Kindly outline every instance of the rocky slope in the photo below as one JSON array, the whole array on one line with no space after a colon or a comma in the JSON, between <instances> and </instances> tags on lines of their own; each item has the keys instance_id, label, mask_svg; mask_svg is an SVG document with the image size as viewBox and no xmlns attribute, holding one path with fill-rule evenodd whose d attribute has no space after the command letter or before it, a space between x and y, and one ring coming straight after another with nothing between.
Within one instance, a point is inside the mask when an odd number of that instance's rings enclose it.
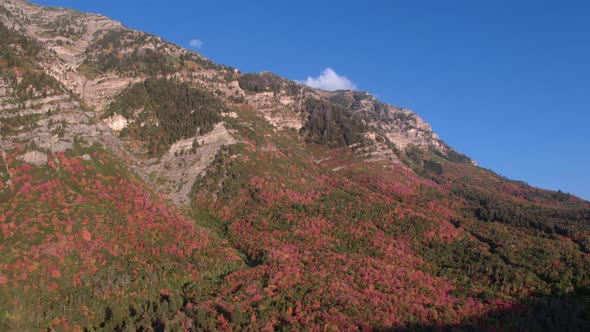
<instances>
[{"instance_id":1,"label":"rocky slope","mask_svg":"<svg viewBox=\"0 0 590 332\"><path fill-rule=\"evenodd\" d=\"M445 327L523 329L587 328L590 261L590 204L571 195L534 188L477 167L475 162L445 144L419 116L409 110L382 103L364 92L316 90L269 73L249 74L218 64L153 35L129 29L103 16L35 5L21 0L0 0L0 329L115 330L370 330Z\"/></svg>"},{"instance_id":2,"label":"rocky slope","mask_svg":"<svg viewBox=\"0 0 590 332\"><path fill-rule=\"evenodd\" d=\"M37 57L37 63L67 91L94 111L95 118L102 119L95 124L103 129L105 123L117 134L135 119L115 115L102 120L103 110L129 85L143 81L155 73L200 86L217 94L230 105L240 101L255 108L272 124L279 130L286 128L301 129L309 116L305 104L308 99L324 100L340 105L354 114L366 125L365 136L375 155L384 156L392 160L398 159L391 153L391 146L402 151L409 146L436 151L445 156L458 154L438 138L429 125L411 111L381 103L369 94L343 91L332 93L311 89L270 74L253 75L249 86L242 90L239 81L243 82L237 70L216 65L196 54L164 41L158 37L124 28L121 24L99 15L85 14L67 10L37 6L24 1L6 1L4 7L12 14L4 18L4 25L21 31L26 35L43 44L43 49ZM176 202L187 201L186 189L179 189L183 183L190 183L195 172L188 172L188 177L179 175L187 172L181 167L170 170L167 181L175 184L164 188ZM147 163L136 158L134 165L146 173L160 172L163 167L175 167L171 163L155 165L158 161L151 160ZM219 150L214 148L196 155L209 154L199 159L210 159ZM235 141L226 134L218 132L224 128L222 123L217 132L228 141L220 143L230 144ZM127 65L134 61L144 62L144 68L134 68ZM47 109L39 109L36 113L44 113ZM106 142L118 143L109 137ZM58 103L55 96L50 102ZM252 84L259 84L253 90Z\"/></svg>"}]
</instances>

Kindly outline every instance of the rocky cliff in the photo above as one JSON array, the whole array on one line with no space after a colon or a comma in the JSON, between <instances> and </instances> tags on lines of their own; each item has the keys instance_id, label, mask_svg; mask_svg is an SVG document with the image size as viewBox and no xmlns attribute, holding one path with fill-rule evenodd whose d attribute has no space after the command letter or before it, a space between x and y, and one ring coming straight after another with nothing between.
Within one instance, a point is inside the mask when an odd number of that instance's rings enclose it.
<instances>
[{"instance_id":1,"label":"rocky cliff","mask_svg":"<svg viewBox=\"0 0 590 332\"><path fill-rule=\"evenodd\" d=\"M320 91L270 73L246 73L213 62L158 37L128 28L103 16L35 5L22 0L0 0L0 330L148 331L205 330L404 330L411 329L588 330L588 292L590 285L590 203L569 194L538 189L475 166L474 161L445 144L419 116L408 110L383 103L367 93L352 91Z\"/></svg>"}]
</instances>

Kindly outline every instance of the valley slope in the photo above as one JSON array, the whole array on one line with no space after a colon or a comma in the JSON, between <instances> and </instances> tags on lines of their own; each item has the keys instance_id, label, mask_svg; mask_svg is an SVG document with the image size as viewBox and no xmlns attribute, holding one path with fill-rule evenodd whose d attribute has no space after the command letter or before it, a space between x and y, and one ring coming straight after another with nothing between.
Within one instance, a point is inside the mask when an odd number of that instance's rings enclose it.
<instances>
[{"instance_id":1,"label":"valley slope","mask_svg":"<svg viewBox=\"0 0 590 332\"><path fill-rule=\"evenodd\" d=\"M154 36L127 28L103 16L35 5L21 0L0 0L0 330L125 330L392 330L419 329L584 330L590 328L590 203L568 194L535 188L493 173L444 143L420 117L411 111L380 102L368 93L352 91L329 92L313 89L270 73L245 74Z\"/></svg>"}]
</instances>

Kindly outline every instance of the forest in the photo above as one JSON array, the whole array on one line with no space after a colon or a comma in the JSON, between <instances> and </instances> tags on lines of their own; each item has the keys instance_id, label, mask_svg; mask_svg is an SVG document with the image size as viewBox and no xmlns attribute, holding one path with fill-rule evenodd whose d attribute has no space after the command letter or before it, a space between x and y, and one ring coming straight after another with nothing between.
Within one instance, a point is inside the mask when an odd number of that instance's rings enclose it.
<instances>
[{"instance_id":1,"label":"forest","mask_svg":"<svg viewBox=\"0 0 590 332\"><path fill-rule=\"evenodd\" d=\"M284 90L287 95L296 95L302 88L301 86L291 81L285 80L285 79L271 73L246 73L248 74L243 74L238 77L238 81L241 89L248 91L257 93L264 92L271 92L278 93Z\"/></svg>"},{"instance_id":2,"label":"forest","mask_svg":"<svg viewBox=\"0 0 590 332\"><path fill-rule=\"evenodd\" d=\"M309 116L302 130L307 136L309 141L335 147L349 146L363 141L363 134L365 128L362 120L345 109L331 103L314 99L307 99L303 107L303 112Z\"/></svg>"},{"instance_id":3,"label":"forest","mask_svg":"<svg viewBox=\"0 0 590 332\"><path fill-rule=\"evenodd\" d=\"M4 65L8 67L18 67L30 63L32 58L36 56L41 49L41 44L37 41L7 27L4 23L0 21L0 58L3 62L0 62L0 69Z\"/></svg>"},{"instance_id":4,"label":"forest","mask_svg":"<svg viewBox=\"0 0 590 332\"><path fill-rule=\"evenodd\" d=\"M158 51L148 47L144 47L146 43L157 43L157 37L142 33L126 30L111 30L106 32L103 36L92 43L86 50L86 58L79 68L88 75L93 76L111 71L121 74L132 74L133 76L167 74L174 72L179 61L178 59L167 56Z\"/></svg>"},{"instance_id":5,"label":"forest","mask_svg":"<svg viewBox=\"0 0 590 332\"><path fill-rule=\"evenodd\" d=\"M213 125L221 120L220 114L227 109L224 103L208 91L192 87L189 83L163 78L158 79L148 78L144 82L133 85L124 90L107 108L104 117L108 117L114 114L120 114L129 119L137 117L136 122L121 134L135 136L141 141L147 142L149 155L157 155L167 150L170 145L178 140L205 134L213 129Z\"/></svg>"},{"instance_id":6,"label":"forest","mask_svg":"<svg viewBox=\"0 0 590 332\"><path fill-rule=\"evenodd\" d=\"M566 192L539 189L474 165L471 159L436 139L433 131L423 129L424 139L395 144L392 133L414 133L426 127L412 111L382 103L365 92L315 90L271 73L244 74L154 36L125 28L100 15L81 15L59 8L45 8L18 2L27 11L0 3L0 139L0 331L428 331L590 331L590 203ZM268 115L279 117L283 111L298 117L292 126L279 127ZM168 199L173 186L188 190L185 201ZM188 151L169 149L181 139ZM7 27L23 25L30 36ZM126 123L114 132L111 120ZM222 130L225 136L211 144L213 136ZM183 173L177 183L167 176Z\"/></svg>"}]
</instances>

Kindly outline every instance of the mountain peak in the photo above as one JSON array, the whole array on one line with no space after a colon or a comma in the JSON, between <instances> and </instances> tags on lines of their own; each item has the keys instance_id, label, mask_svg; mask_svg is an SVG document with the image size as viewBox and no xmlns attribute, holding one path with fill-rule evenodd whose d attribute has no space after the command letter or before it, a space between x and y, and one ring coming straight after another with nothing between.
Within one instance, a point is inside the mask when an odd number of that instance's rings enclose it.
<instances>
[{"instance_id":1,"label":"mountain peak","mask_svg":"<svg viewBox=\"0 0 590 332\"><path fill-rule=\"evenodd\" d=\"M485 329L552 330L587 330L588 317L584 316L590 284L590 204L572 195L535 188L474 166L473 161L445 144L425 121L410 110L384 103L365 91L322 91L271 73L243 73L152 35L131 29L102 16L5 0L0 5L0 330L327 330Z\"/></svg>"}]
</instances>

